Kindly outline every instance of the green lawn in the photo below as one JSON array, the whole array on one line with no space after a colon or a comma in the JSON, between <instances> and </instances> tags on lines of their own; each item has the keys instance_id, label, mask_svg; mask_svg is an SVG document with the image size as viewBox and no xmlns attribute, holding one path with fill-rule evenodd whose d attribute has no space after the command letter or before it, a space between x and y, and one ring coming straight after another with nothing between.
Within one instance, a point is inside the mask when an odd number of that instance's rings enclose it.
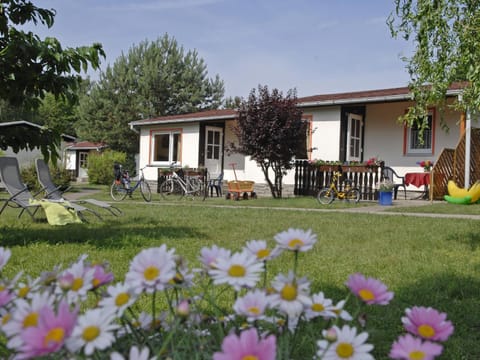
<instances>
[{"instance_id":1,"label":"green lawn","mask_svg":"<svg viewBox=\"0 0 480 360\"><path fill-rule=\"evenodd\" d=\"M91 260L108 260L117 279L122 279L128 269L130 260L142 249L166 243L186 258L191 266L197 266L200 248L214 244L234 250L240 249L249 239L264 239L273 243L273 235L290 227L311 229L318 235L318 241L313 250L299 256L299 272L312 281L312 291L323 290L327 296L337 301L349 294L344 285L349 274L356 272L381 279L395 292L395 298L388 307L371 307L368 322L370 337L376 345L375 359L384 359L391 344L402 331L400 319L406 306L431 306L446 313L455 326L455 333L446 344L443 359L480 359L480 353L480 231L480 221L476 220L373 215L357 213L353 214L333 211L313 212L308 209L332 209L370 205L365 202L355 205L340 203L320 206L314 198L286 199L261 199L235 202L212 197L203 202L187 200L176 204L161 202L156 193L152 204L142 203L138 193L132 200L127 199L117 204L125 213L117 218L105 213L103 223L92 218L90 223L56 227L49 226L46 222L33 222L26 216L16 220L17 211L8 208L0 217L0 245L12 249L12 258L4 270L5 275L11 276L22 269L34 277L58 264L67 265L86 252ZM403 211L432 212L444 213L450 207L450 212L480 214L480 205L472 205L430 204L426 201L425 206L408 208ZM269 268L270 279L279 272L286 273L292 264L290 254L282 254ZM108 199L107 191L103 191L94 197Z\"/></svg>"}]
</instances>

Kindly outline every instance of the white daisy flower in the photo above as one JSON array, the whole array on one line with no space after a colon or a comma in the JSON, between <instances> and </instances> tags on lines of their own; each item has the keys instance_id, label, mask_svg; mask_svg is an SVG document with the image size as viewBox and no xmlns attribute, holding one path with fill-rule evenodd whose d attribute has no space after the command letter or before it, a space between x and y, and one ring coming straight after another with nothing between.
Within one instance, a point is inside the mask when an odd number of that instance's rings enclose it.
<instances>
[{"instance_id":1,"label":"white daisy flower","mask_svg":"<svg viewBox=\"0 0 480 360\"><path fill-rule=\"evenodd\" d=\"M323 292L319 292L319 293L312 295L312 304L305 309L305 315L307 320L309 320L319 316L326 318L335 318L336 314L334 313L333 308L332 300L325 297Z\"/></svg>"},{"instance_id":2,"label":"white daisy flower","mask_svg":"<svg viewBox=\"0 0 480 360\"><path fill-rule=\"evenodd\" d=\"M287 250L304 252L310 250L313 246L317 240L316 235L312 233L311 229L306 231L299 229L295 229L291 228L286 231L276 234L274 238L277 242L280 247Z\"/></svg>"},{"instance_id":3,"label":"white daisy flower","mask_svg":"<svg viewBox=\"0 0 480 360\"><path fill-rule=\"evenodd\" d=\"M245 248L254 255L256 256L259 261L268 261L273 259L277 257L281 254L281 248L277 246L273 250L269 249L265 240L252 240L247 242Z\"/></svg>"},{"instance_id":4,"label":"white daisy flower","mask_svg":"<svg viewBox=\"0 0 480 360\"><path fill-rule=\"evenodd\" d=\"M146 347L141 350L136 346L132 346L130 350L128 358L124 358L120 353L116 352L112 353L110 356L110 360L154 360L158 357L154 356L150 358L149 357L150 353L148 347Z\"/></svg>"},{"instance_id":5,"label":"white daisy flower","mask_svg":"<svg viewBox=\"0 0 480 360\"><path fill-rule=\"evenodd\" d=\"M142 250L132 261L128 272L125 278L125 283L135 289L138 293L144 291L148 293L152 293L157 290L163 290L168 283L176 274L175 263L174 249L168 250L164 243L161 247L146 249Z\"/></svg>"},{"instance_id":6,"label":"white daisy flower","mask_svg":"<svg viewBox=\"0 0 480 360\"><path fill-rule=\"evenodd\" d=\"M306 278L296 279L294 273L290 269L288 276L281 274L277 275L272 282L272 286L276 292L269 296L271 307L277 309L292 318L299 317L305 307L311 306L312 301L309 295L309 288L310 284Z\"/></svg>"},{"instance_id":7,"label":"white daisy flower","mask_svg":"<svg viewBox=\"0 0 480 360\"><path fill-rule=\"evenodd\" d=\"M11 256L11 250L7 248L1 247L0 248L0 271L2 270L9 260Z\"/></svg>"},{"instance_id":8,"label":"white daisy flower","mask_svg":"<svg viewBox=\"0 0 480 360\"><path fill-rule=\"evenodd\" d=\"M348 325L344 325L341 329L336 326L332 328L335 331L336 339L333 343L326 340L320 340L317 342L318 348L317 355L323 360L374 360L374 357L369 353L373 349L373 345L364 342L368 339L368 333L364 332L357 335L357 329L354 327L349 327Z\"/></svg>"},{"instance_id":9,"label":"white daisy flower","mask_svg":"<svg viewBox=\"0 0 480 360\"><path fill-rule=\"evenodd\" d=\"M2 328L5 334L9 339L7 345L10 349L19 349L23 343L20 335L23 330L29 327L33 327L38 325L39 315L41 309L46 306L53 307L55 300L54 296L45 292L41 293L37 292L33 294L31 301L20 298L14 302L14 307L11 311L11 315L8 321Z\"/></svg>"},{"instance_id":10,"label":"white daisy flower","mask_svg":"<svg viewBox=\"0 0 480 360\"><path fill-rule=\"evenodd\" d=\"M174 277L169 281L169 286L179 288L191 288L193 285L194 274L188 267L186 260L180 257L176 258L176 273Z\"/></svg>"},{"instance_id":11,"label":"white daisy flower","mask_svg":"<svg viewBox=\"0 0 480 360\"><path fill-rule=\"evenodd\" d=\"M91 356L96 349L103 350L111 346L115 339L113 332L120 327L114 323L115 317L115 309L97 308L88 311L77 319L77 323L71 335L66 344L68 349L73 352L76 352L83 348L86 356Z\"/></svg>"},{"instance_id":12,"label":"white daisy flower","mask_svg":"<svg viewBox=\"0 0 480 360\"><path fill-rule=\"evenodd\" d=\"M353 318L344 308L346 301L347 300L342 300L337 303L337 304L330 307L329 306L329 311L333 312L334 315L333 318L340 318L346 321L351 321ZM326 318L330 318L327 315Z\"/></svg>"},{"instance_id":13,"label":"white daisy flower","mask_svg":"<svg viewBox=\"0 0 480 360\"><path fill-rule=\"evenodd\" d=\"M134 304L137 299L137 295L133 289L129 286L123 283L118 283L114 285L110 285L107 289L107 294L99 303L99 307L111 308L115 308L117 316L121 316L127 308Z\"/></svg>"},{"instance_id":14,"label":"white daisy flower","mask_svg":"<svg viewBox=\"0 0 480 360\"><path fill-rule=\"evenodd\" d=\"M199 258L204 267L208 270L216 268L216 265L219 258L229 258L231 254L231 251L227 249L218 247L214 244L211 248L203 247L201 250L201 254Z\"/></svg>"},{"instance_id":15,"label":"white daisy flower","mask_svg":"<svg viewBox=\"0 0 480 360\"><path fill-rule=\"evenodd\" d=\"M66 298L68 303L71 304L86 300L88 291L93 288L94 269L85 266L84 261L87 255L82 255L80 259L69 268L62 272L57 279L59 285L56 289L56 291L59 295L66 293Z\"/></svg>"},{"instance_id":16,"label":"white daisy flower","mask_svg":"<svg viewBox=\"0 0 480 360\"><path fill-rule=\"evenodd\" d=\"M256 320L263 319L265 316L265 312L268 306L268 298L265 292L261 290L257 289L247 293L242 297L237 298L233 306L233 308L237 315L245 316L248 322L252 322Z\"/></svg>"},{"instance_id":17,"label":"white daisy flower","mask_svg":"<svg viewBox=\"0 0 480 360\"><path fill-rule=\"evenodd\" d=\"M16 287L16 294L18 298L31 298L35 292L39 289L40 284L40 278L34 279L33 279L29 276L27 276L27 281L25 282L19 282Z\"/></svg>"},{"instance_id":18,"label":"white daisy flower","mask_svg":"<svg viewBox=\"0 0 480 360\"><path fill-rule=\"evenodd\" d=\"M238 291L244 287L250 288L254 287L260 278L260 274L263 270L263 264L257 261L256 257L245 251L238 253L236 253L227 258L219 258L215 269L209 270L209 274L213 279L215 284L222 284L226 283L234 287L234 289Z\"/></svg>"}]
</instances>

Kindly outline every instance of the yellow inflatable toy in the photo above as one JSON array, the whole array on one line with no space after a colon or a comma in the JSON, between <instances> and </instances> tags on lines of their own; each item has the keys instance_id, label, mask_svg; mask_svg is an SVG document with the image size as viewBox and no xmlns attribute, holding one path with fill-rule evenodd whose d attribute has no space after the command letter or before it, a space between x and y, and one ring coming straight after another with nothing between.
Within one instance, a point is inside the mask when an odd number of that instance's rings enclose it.
<instances>
[{"instance_id":1,"label":"yellow inflatable toy","mask_svg":"<svg viewBox=\"0 0 480 360\"><path fill-rule=\"evenodd\" d=\"M444 199L450 203L459 204L470 204L475 203L480 200L480 181L475 182L468 190L463 188L458 187L453 180L448 180L448 191L449 195L445 195Z\"/></svg>"}]
</instances>

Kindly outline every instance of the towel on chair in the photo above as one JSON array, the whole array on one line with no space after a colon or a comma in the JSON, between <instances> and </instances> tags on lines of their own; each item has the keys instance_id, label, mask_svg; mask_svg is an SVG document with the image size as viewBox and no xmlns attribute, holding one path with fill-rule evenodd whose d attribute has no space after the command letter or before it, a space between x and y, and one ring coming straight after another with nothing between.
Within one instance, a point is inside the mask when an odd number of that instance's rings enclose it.
<instances>
[{"instance_id":1,"label":"towel on chair","mask_svg":"<svg viewBox=\"0 0 480 360\"><path fill-rule=\"evenodd\" d=\"M47 220L50 225L65 225L71 223L82 223L82 222L75 210L69 207L69 203L66 201L60 202L56 202L45 200L30 200L31 205L40 205L44 209Z\"/></svg>"}]
</instances>

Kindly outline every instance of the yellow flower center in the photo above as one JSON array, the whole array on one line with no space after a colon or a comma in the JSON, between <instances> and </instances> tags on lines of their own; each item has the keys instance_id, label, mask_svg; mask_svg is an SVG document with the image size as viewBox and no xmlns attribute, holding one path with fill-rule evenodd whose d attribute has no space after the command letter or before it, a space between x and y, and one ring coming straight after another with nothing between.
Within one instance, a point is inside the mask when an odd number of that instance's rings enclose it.
<instances>
[{"instance_id":1,"label":"yellow flower center","mask_svg":"<svg viewBox=\"0 0 480 360\"><path fill-rule=\"evenodd\" d=\"M160 273L159 269L157 267L153 266L148 266L144 271L144 278L148 281L152 281L158 277Z\"/></svg>"},{"instance_id":2,"label":"yellow flower center","mask_svg":"<svg viewBox=\"0 0 480 360\"><path fill-rule=\"evenodd\" d=\"M297 297L297 289L295 285L290 284L286 284L282 289L281 292L281 296L284 300L291 301L295 300Z\"/></svg>"},{"instance_id":3,"label":"yellow flower center","mask_svg":"<svg viewBox=\"0 0 480 360\"><path fill-rule=\"evenodd\" d=\"M352 356L354 352L354 348L353 347L350 343L346 343L342 342L341 344L340 342L336 348L336 351L337 355L341 358L348 358Z\"/></svg>"},{"instance_id":4,"label":"yellow flower center","mask_svg":"<svg viewBox=\"0 0 480 360\"><path fill-rule=\"evenodd\" d=\"M32 327L37 325L38 323L38 319L39 315L37 312L33 312L25 316L25 317L23 321L23 328Z\"/></svg>"},{"instance_id":5,"label":"yellow flower center","mask_svg":"<svg viewBox=\"0 0 480 360\"><path fill-rule=\"evenodd\" d=\"M418 331L419 335L425 338L430 338L434 336L435 335L435 331L433 327L427 324L423 324L418 327Z\"/></svg>"},{"instance_id":6,"label":"yellow flower center","mask_svg":"<svg viewBox=\"0 0 480 360\"><path fill-rule=\"evenodd\" d=\"M100 280L96 278L95 277L92 281L92 284L94 288L98 287L100 284Z\"/></svg>"},{"instance_id":7,"label":"yellow flower center","mask_svg":"<svg viewBox=\"0 0 480 360\"><path fill-rule=\"evenodd\" d=\"M3 285L0 285L0 292L5 290L7 288Z\"/></svg>"},{"instance_id":8,"label":"yellow flower center","mask_svg":"<svg viewBox=\"0 0 480 360\"><path fill-rule=\"evenodd\" d=\"M119 293L115 299L115 305L118 307L120 307L124 305L129 301L130 297L131 296L127 293Z\"/></svg>"},{"instance_id":9,"label":"yellow flower center","mask_svg":"<svg viewBox=\"0 0 480 360\"><path fill-rule=\"evenodd\" d=\"M359 296L360 296L362 300L366 301L370 301L375 299L375 294L374 296L373 292L368 289L363 289L359 290Z\"/></svg>"},{"instance_id":10,"label":"yellow flower center","mask_svg":"<svg viewBox=\"0 0 480 360\"><path fill-rule=\"evenodd\" d=\"M90 342L94 340L99 336L100 332L99 328L96 326L87 326L83 331L82 337L85 341Z\"/></svg>"},{"instance_id":11,"label":"yellow flower center","mask_svg":"<svg viewBox=\"0 0 480 360\"><path fill-rule=\"evenodd\" d=\"M242 265L232 265L229 270L228 273L230 276L235 277L241 277L245 276L246 270Z\"/></svg>"},{"instance_id":12,"label":"yellow flower center","mask_svg":"<svg viewBox=\"0 0 480 360\"><path fill-rule=\"evenodd\" d=\"M75 278L72 284L71 290L76 291L77 291L82 288L83 284L83 279L81 278Z\"/></svg>"},{"instance_id":13,"label":"yellow flower center","mask_svg":"<svg viewBox=\"0 0 480 360\"><path fill-rule=\"evenodd\" d=\"M253 307L249 307L248 310L247 308L248 312L252 313L256 315L260 314L261 312L259 308L255 306L251 306Z\"/></svg>"},{"instance_id":14,"label":"yellow flower center","mask_svg":"<svg viewBox=\"0 0 480 360\"><path fill-rule=\"evenodd\" d=\"M18 296L21 298L25 298L28 294L30 290L31 289L27 286L23 286L25 287L20 288L18 292Z\"/></svg>"},{"instance_id":15,"label":"yellow flower center","mask_svg":"<svg viewBox=\"0 0 480 360\"><path fill-rule=\"evenodd\" d=\"M421 360L425 359L425 353L421 351L417 350L416 350L409 353L409 359L412 360Z\"/></svg>"},{"instance_id":16,"label":"yellow flower center","mask_svg":"<svg viewBox=\"0 0 480 360\"><path fill-rule=\"evenodd\" d=\"M325 308L322 304L318 303L314 303L313 305L312 303L311 310L312 310L316 312L321 312L325 310Z\"/></svg>"},{"instance_id":17,"label":"yellow flower center","mask_svg":"<svg viewBox=\"0 0 480 360\"><path fill-rule=\"evenodd\" d=\"M60 327L58 327L50 330L46 335L44 339L44 346L48 346L52 343L60 343L64 340L65 333L64 329Z\"/></svg>"},{"instance_id":18,"label":"yellow flower center","mask_svg":"<svg viewBox=\"0 0 480 360\"><path fill-rule=\"evenodd\" d=\"M296 248L300 247L305 244L304 243L303 241L297 238L296 238L289 241L288 246L291 248Z\"/></svg>"},{"instance_id":19,"label":"yellow flower center","mask_svg":"<svg viewBox=\"0 0 480 360\"><path fill-rule=\"evenodd\" d=\"M240 359L243 360L259 360L259 358L257 356L253 355L248 355L244 356Z\"/></svg>"},{"instance_id":20,"label":"yellow flower center","mask_svg":"<svg viewBox=\"0 0 480 360\"><path fill-rule=\"evenodd\" d=\"M4 325L10 321L11 317L12 316L8 313L6 314L2 317L1 324Z\"/></svg>"},{"instance_id":21,"label":"yellow flower center","mask_svg":"<svg viewBox=\"0 0 480 360\"><path fill-rule=\"evenodd\" d=\"M269 256L270 254L270 250L268 249L262 249L258 251L257 254L256 253L258 259L263 259Z\"/></svg>"}]
</instances>

